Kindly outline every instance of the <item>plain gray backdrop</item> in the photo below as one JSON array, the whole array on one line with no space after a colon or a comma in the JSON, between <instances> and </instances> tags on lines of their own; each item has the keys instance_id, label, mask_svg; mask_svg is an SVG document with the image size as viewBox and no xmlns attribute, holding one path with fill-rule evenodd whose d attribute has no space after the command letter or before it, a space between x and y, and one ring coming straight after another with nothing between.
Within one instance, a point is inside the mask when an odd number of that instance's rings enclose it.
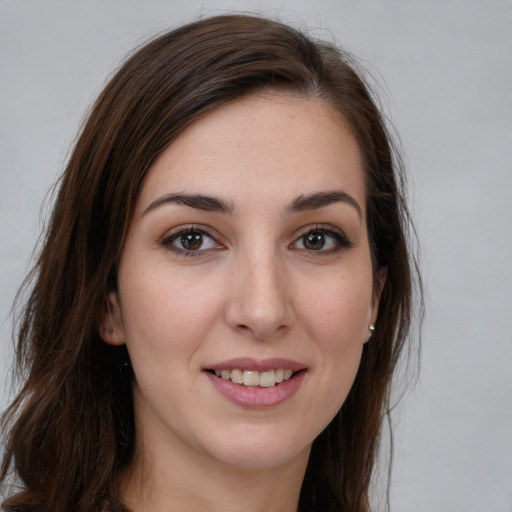
<instances>
[{"instance_id":1,"label":"plain gray backdrop","mask_svg":"<svg viewBox=\"0 0 512 512\"><path fill-rule=\"evenodd\" d=\"M423 252L422 263L427 294L427 315L424 327L421 380L403 402L395 419L395 454L391 500L393 512L512 512L512 227L512 1L486 0L389 0L243 1L213 0L208 2L168 0L0 0L0 378L0 408L7 406L10 388L2 386L11 355L11 303L32 261L32 251L41 229L42 203L65 163L67 152L88 106L128 51L154 34L201 16L236 10L268 14L334 40L360 56L380 83L382 99L400 135L412 183L411 197Z\"/></svg>"}]
</instances>

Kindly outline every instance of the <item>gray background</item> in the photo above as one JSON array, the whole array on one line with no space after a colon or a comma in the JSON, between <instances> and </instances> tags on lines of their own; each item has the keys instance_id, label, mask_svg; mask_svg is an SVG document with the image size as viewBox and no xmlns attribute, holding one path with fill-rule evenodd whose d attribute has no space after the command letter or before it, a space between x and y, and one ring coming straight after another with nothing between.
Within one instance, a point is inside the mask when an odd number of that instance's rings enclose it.
<instances>
[{"instance_id":1,"label":"gray background","mask_svg":"<svg viewBox=\"0 0 512 512\"><path fill-rule=\"evenodd\" d=\"M331 36L361 57L382 85L383 100L401 137L413 183L413 206L423 249L422 263L428 292L421 379L404 401L396 418L392 512L512 512L512 341L511 328L512 284L512 208L509 200L512 189L512 62L512 1L487 0L441 1L373 0L262 1L90 0L0 0L0 369L1 385L10 355L11 302L30 264L33 248L41 229L41 206L49 188L63 166L70 145L88 105L126 52L150 36L199 16L234 9L264 13L312 29L315 34ZM9 388L0 386L0 408L7 404Z\"/></svg>"}]
</instances>

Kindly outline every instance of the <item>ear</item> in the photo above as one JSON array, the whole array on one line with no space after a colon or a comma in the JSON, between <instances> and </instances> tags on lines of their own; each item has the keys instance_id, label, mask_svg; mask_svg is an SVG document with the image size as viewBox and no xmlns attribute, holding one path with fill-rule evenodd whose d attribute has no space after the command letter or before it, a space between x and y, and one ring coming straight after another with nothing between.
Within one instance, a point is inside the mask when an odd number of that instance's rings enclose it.
<instances>
[{"instance_id":1,"label":"ear","mask_svg":"<svg viewBox=\"0 0 512 512\"><path fill-rule=\"evenodd\" d=\"M380 300L387 276L387 267L382 267L379 270L375 280L373 293L372 304L372 321L371 323L375 324L377 319Z\"/></svg>"},{"instance_id":2,"label":"ear","mask_svg":"<svg viewBox=\"0 0 512 512\"><path fill-rule=\"evenodd\" d=\"M105 305L101 314L101 318L99 324L99 335L107 344L119 346L124 344L124 328L117 291L111 291L105 299Z\"/></svg>"},{"instance_id":3,"label":"ear","mask_svg":"<svg viewBox=\"0 0 512 512\"><path fill-rule=\"evenodd\" d=\"M386 281L387 273L387 267L382 267L378 272L375 278L374 282L373 293L371 302L369 310L368 325L368 333L369 333L367 341L369 341L374 330L379 328L376 325L378 315L380 300L384 286ZM374 329L371 329L370 326L374 326Z\"/></svg>"}]
</instances>

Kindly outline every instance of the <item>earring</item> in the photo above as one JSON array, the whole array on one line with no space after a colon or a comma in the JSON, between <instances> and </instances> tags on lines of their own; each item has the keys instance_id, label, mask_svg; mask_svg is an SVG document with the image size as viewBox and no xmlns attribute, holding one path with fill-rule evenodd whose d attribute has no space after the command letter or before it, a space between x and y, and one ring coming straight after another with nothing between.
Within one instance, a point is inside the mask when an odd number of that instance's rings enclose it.
<instances>
[{"instance_id":1,"label":"earring","mask_svg":"<svg viewBox=\"0 0 512 512\"><path fill-rule=\"evenodd\" d=\"M375 330L375 328L374 324L370 324L368 328L370 331L370 336L371 338Z\"/></svg>"}]
</instances>

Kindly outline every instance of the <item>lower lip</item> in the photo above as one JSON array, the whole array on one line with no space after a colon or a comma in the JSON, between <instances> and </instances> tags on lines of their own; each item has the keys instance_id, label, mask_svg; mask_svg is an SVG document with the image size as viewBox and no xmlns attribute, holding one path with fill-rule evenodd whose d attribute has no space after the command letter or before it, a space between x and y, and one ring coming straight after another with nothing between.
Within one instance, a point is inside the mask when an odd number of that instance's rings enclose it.
<instances>
[{"instance_id":1,"label":"lower lip","mask_svg":"<svg viewBox=\"0 0 512 512\"><path fill-rule=\"evenodd\" d=\"M299 388L307 371L303 370L293 375L290 379L279 384L269 388L255 387L249 387L233 383L231 380L223 379L209 372L205 372L208 377L217 390L222 395L231 402L241 407L257 409L277 406L293 396Z\"/></svg>"}]
</instances>

